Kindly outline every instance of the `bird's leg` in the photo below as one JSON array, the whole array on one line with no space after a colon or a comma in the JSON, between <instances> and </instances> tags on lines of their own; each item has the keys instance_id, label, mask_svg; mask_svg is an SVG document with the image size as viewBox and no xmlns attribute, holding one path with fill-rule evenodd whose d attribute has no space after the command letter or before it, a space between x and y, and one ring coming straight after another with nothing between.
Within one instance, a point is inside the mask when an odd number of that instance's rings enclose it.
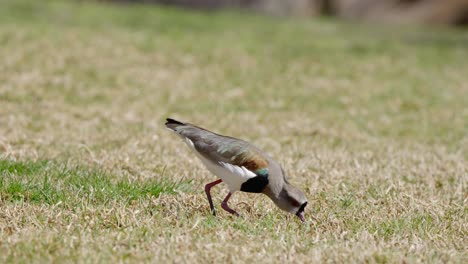
<instances>
[{"instance_id":1,"label":"bird's leg","mask_svg":"<svg viewBox=\"0 0 468 264\"><path fill-rule=\"evenodd\" d=\"M223 201L221 205L222 208L228 212L234 215L239 216L239 214L234 210L229 207L227 203L231 196L232 195L230 191Z\"/></svg>"},{"instance_id":2,"label":"bird's leg","mask_svg":"<svg viewBox=\"0 0 468 264\"><path fill-rule=\"evenodd\" d=\"M217 180L212 182L205 185L205 192L207 196L209 203L211 211L214 216L216 216L215 210L214 207L211 196L210 191L212 187L222 182L222 180L220 179Z\"/></svg>"}]
</instances>

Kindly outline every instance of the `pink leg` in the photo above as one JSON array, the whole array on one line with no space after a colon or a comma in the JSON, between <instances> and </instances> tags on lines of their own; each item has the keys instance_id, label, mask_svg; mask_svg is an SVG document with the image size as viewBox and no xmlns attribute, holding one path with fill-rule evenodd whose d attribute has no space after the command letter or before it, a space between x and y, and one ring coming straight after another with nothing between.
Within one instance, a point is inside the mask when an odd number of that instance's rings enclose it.
<instances>
[{"instance_id":1,"label":"pink leg","mask_svg":"<svg viewBox=\"0 0 468 264\"><path fill-rule=\"evenodd\" d=\"M213 215L216 215L214 207L211 196L210 191L212 187L222 182L222 180L220 179L217 180L212 182L205 185L205 192L207 195L211 211Z\"/></svg>"},{"instance_id":2,"label":"pink leg","mask_svg":"<svg viewBox=\"0 0 468 264\"><path fill-rule=\"evenodd\" d=\"M232 194L231 195L230 191L223 201L221 205L223 209L230 213L235 215L238 216L240 215L235 211L229 207L227 203L230 198Z\"/></svg>"}]
</instances>

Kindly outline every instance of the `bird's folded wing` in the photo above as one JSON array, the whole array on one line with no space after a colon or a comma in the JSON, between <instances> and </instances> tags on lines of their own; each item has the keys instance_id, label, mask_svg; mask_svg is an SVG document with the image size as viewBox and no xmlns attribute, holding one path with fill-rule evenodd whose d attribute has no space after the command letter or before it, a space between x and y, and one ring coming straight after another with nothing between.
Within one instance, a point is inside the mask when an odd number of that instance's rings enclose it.
<instances>
[{"instance_id":1,"label":"bird's folded wing","mask_svg":"<svg viewBox=\"0 0 468 264\"><path fill-rule=\"evenodd\" d=\"M258 149L245 141L229 137L222 136L200 128L191 126L186 126L186 127L176 132L185 138L187 142L190 145L200 154L213 162L218 163L229 170L244 177L249 176L249 177L262 176L268 177L268 161Z\"/></svg>"},{"instance_id":2,"label":"bird's folded wing","mask_svg":"<svg viewBox=\"0 0 468 264\"><path fill-rule=\"evenodd\" d=\"M206 140L202 143L198 142L194 144L197 151L202 155L213 161L217 161L222 165L233 172L235 172L253 177L258 176L268 176L268 161L263 157L261 153L248 143L240 140L228 138L224 138L220 141L215 138Z\"/></svg>"}]
</instances>

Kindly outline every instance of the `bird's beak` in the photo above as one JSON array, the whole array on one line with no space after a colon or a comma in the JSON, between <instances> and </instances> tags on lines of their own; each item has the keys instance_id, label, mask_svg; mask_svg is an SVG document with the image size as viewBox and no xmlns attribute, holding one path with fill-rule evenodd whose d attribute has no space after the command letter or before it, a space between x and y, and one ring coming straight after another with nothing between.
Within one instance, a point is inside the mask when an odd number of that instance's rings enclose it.
<instances>
[{"instance_id":1,"label":"bird's beak","mask_svg":"<svg viewBox=\"0 0 468 264\"><path fill-rule=\"evenodd\" d=\"M296 214L300 219L302 222L305 222L304 211L303 211L301 212L300 212Z\"/></svg>"}]
</instances>

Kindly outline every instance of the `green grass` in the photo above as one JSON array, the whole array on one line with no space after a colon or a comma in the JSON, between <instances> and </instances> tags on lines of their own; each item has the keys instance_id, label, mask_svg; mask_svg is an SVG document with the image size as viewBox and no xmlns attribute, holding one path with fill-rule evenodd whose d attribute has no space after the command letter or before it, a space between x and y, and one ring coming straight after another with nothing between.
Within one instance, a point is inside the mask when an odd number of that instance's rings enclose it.
<instances>
[{"instance_id":1,"label":"green grass","mask_svg":"<svg viewBox=\"0 0 468 264\"><path fill-rule=\"evenodd\" d=\"M16 162L8 160L0 160L0 197L5 202L11 202L15 201L53 205L58 203L62 203L68 207L72 207L77 206L82 203L103 204L107 204L113 201L118 201L124 204L130 204L136 200L145 199L149 197L157 197L163 193L175 194L177 190L187 190L188 182L172 182L163 178L163 175L155 175L155 179L144 182L138 181L121 180L114 182L112 175L98 169L91 169L78 166L68 166L51 161L21 162Z\"/></svg>"},{"instance_id":2,"label":"green grass","mask_svg":"<svg viewBox=\"0 0 468 264\"><path fill-rule=\"evenodd\" d=\"M468 90L468 32L462 29L365 25L318 18L303 20L265 17L228 11L208 13L145 5L116 5L86 1L0 1L0 262L241 262L282 262L467 263L467 224ZM234 218L223 212L219 205L226 192L225 186L213 188L213 194L218 216L210 215L203 186L214 179L179 139L164 129L164 119L168 116L197 124L220 133L249 140L273 156L284 166L290 181L304 190L309 201L305 224L279 210L263 195L236 193L230 203L243 217Z\"/></svg>"}]
</instances>

